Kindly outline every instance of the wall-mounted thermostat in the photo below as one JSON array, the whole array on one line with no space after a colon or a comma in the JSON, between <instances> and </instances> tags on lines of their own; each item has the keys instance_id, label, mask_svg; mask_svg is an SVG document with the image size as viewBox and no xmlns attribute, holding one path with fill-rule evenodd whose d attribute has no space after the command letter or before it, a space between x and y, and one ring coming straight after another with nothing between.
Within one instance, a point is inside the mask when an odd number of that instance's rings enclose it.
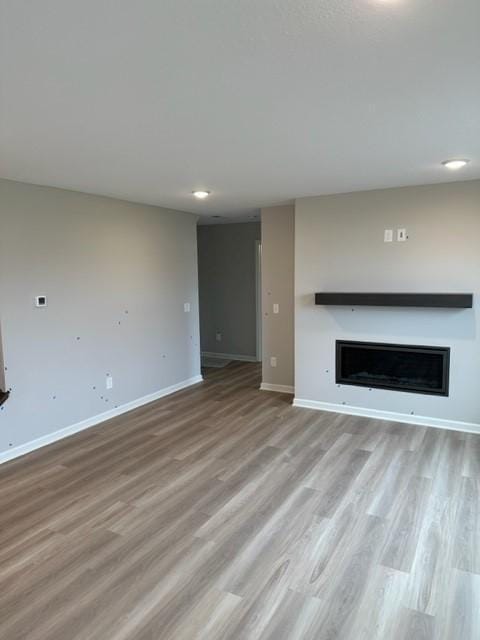
<instances>
[{"instance_id":1,"label":"wall-mounted thermostat","mask_svg":"<svg viewBox=\"0 0 480 640\"><path fill-rule=\"evenodd\" d=\"M39 295L41 296L36 296L35 301L36 308L37 307L46 307L47 305L47 297L44 295Z\"/></svg>"}]
</instances>

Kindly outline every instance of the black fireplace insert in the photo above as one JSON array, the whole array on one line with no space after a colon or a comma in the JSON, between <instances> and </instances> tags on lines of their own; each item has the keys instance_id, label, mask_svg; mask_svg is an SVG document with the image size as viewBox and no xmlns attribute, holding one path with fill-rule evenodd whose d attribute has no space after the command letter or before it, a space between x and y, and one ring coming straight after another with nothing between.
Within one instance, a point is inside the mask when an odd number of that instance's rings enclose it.
<instances>
[{"instance_id":1,"label":"black fireplace insert","mask_svg":"<svg viewBox=\"0 0 480 640\"><path fill-rule=\"evenodd\" d=\"M449 396L449 372L450 348L348 341L336 341L336 383L343 384L443 396Z\"/></svg>"}]
</instances>

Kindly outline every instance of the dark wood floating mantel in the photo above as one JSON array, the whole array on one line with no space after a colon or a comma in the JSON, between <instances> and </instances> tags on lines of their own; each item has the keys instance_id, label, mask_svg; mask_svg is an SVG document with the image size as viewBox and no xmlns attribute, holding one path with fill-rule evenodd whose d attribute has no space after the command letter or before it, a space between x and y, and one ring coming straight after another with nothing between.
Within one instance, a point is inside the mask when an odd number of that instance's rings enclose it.
<instances>
[{"instance_id":1,"label":"dark wood floating mantel","mask_svg":"<svg viewBox=\"0 0 480 640\"><path fill-rule=\"evenodd\" d=\"M473 304L473 294L469 293L365 293L343 292L320 292L315 294L315 305L322 305L369 306L412 307L451 308L472 308Z\"/></svg>"}]
</instances>

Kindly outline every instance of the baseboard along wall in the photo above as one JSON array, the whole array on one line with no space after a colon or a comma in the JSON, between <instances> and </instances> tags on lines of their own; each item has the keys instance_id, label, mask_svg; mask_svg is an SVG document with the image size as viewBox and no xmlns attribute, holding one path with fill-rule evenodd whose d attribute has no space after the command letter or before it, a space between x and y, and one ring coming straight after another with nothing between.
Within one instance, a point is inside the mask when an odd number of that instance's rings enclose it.
<instances>
[{"instance_id":1,"label":"baseboard along wall","mask_svg":"<svg viewBox=\"0 0 480 640\"><path fill-rule=\"evenodd\" d=\"M96 415L83 421L79 422L36 439L13 448L0 452L0 464L19 457L72 435L135 409L203 381L201 374L188 379L180 382L122 405L114 409Z\"/></svg>"},{"instance_id":2,"label":"baseboard along wall","mask_svg":"<svg viewBox=\"0 0 480 640\"><path fill-rule=\"evenodd\" d=\"M303 408L371 418L422 426L426 426L443 429L452 430L470 433L480 433L480 424L457 421L447 420L437 418L371 409L365 408L310 400L298 398L294 398L293 406Z\"/></svg>"},{"instance_id":3,"label":"baseboard along wall","mask_svg":"<svg viewBox=\"0 0 480 640\"><path fill-rule=\"evenodd\" d=\"M281 393L294 394L294 387L289 385L282 385L266 383L262 382L259 390L265 391L269 391Z\"/></svg>"},{"instance_id":4,"label":"baseboard along wall","mask_svg":"<svg viewBox=\"0 0 480 640\"><path fill-rule=\"evenodd\" d=\"M216 358L223 359L240 361L251 362L258 362L257 356L247 355L234 354L211 352L205 352L201 351L201 356Z\"/></svg>"}]
</instances>

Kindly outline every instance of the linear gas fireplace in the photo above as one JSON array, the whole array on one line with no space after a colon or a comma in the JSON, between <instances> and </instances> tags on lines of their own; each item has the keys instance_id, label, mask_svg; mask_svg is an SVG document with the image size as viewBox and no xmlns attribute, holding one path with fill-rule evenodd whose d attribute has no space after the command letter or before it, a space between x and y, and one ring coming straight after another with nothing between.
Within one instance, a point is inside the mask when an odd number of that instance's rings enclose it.
<instances>
[{"instance_id":1,"label":"linear gas fireplace","mask_svg":"<svg viewBox=\"0 0 480 640\"><path fill-rule=\"evenodd\" d=\"M336 380L337 384L343 384L444 396L448 396L449 390L449 371L450 349L446 347L417 346L349 341L336 341Z\"/></svg>"}]
</instances>

